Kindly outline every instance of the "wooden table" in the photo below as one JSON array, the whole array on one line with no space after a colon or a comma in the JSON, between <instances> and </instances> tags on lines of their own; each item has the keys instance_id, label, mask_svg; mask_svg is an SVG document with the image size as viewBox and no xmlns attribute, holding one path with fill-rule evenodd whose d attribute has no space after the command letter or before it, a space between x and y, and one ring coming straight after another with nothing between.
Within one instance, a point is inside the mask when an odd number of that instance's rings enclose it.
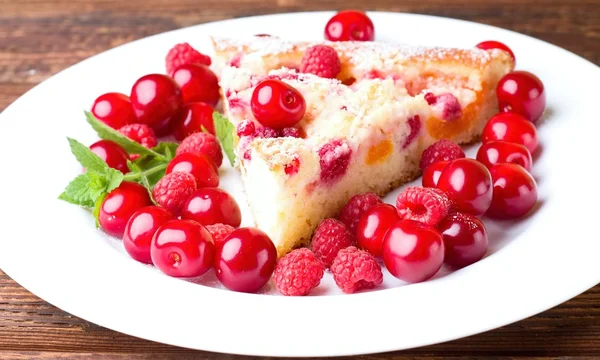
<instances>
[{"instance_id":1,"label":"wooden table","mask_svg":"<svg viewBox=\"0 0 600 360\"><path fill-rule=\"evenodd\" d=\"M173 1L161 0L46 0L0 0L0 111L29 89L55 73L90 56L123 43L165 31L221 19L281 12L354 8L422 13L476 21L510 29L537 37L572 51L600 65L600 0L550 0L546 1L506 0L475 0L456 2L445 0L373 0L369 1L347 0L306 1L294 0L177 0ZM72 316L48 304L23 288L0 271L0 359L82 359L90 357L109 359L241 359L242 357L191 351L142 340L105 329ZM366 356L360 358L382 360L427 355L434 358L461 356L544 357L572 356L577 357L600 357L600 285L545 313L493 331L448 343L396 353ZM373 4L370 8L364 8L363 3Z\"/></svg>"}]
</instances>

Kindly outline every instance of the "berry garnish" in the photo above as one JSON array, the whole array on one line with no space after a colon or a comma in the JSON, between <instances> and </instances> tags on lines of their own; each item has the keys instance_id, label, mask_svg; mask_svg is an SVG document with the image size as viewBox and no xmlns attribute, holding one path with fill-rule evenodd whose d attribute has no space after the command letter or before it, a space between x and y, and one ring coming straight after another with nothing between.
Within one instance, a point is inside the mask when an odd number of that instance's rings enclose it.
<instances>
[{"instance_id":1,"label":"berry garnish","mask_svg":"<svg viewBox=\"0 0 600 360\"><path fill-rule=\"evenodd\" d=\"M99 157L106 162L109 167L120 171L125 174L125 173L129 172L127 162L129 158L127 154L123 149L123 148L116 143L109 140L99 140L90 146L90 150Z\"/></svg>"},{"instance_id":2,"label":"berry garnish","mask_svg":"<svg viewBox=\"0 0 600 360\"><path fill-rule=\"evenodd\" d=\"M207 133L200 132L198 133L194 133L185 138L177 148L176 153L178 155L185 153L196 153L207 156L214 162L217 167L221 166L223 159L223 155L219 141L214 135Z\"/></svg>"},{"instance_id":3,"label":"berry garnish","mask_svg":"<svg viewBox=\"0 0 600 360\"><path fill-rule=\"evenodd\" d=\"M345 224L349 231L353 234L355 234L357 224L363 214L375 205L382 203L381 198L371 191L370 193L359 194L352 197L350 199L342 209L339 214L338 219Z\"/></svg>"},{"instance_id":4,"label":"berry garnish","mask_svg":"<svg viewBox=\"0 0 600 360\"><path fill-rule=\"evenodd\" d=\"M158 142L153 130L149 126L145 124L130 124L122 127L118 129L119 132L127 137L132 140L137 142L143 146L147 148L152 148L156 146Z\"/></svg>"},{"instance_id":5,"label":"berry garnish","mask_svg":"<svg viewBox=\"0 0 600 360\"><path fill-rule=\"evenodd\" d=\"M423 171L422 180L422 187L436 187L440 176L442 172L445 168L451 161L437 161L430 165Z\"/></svg>"},{"instance_id":6,"label":"berry garnish","mask_svg":"<svg viewBox=\"0 0 600 360\"><path fill-rule=\"evenodd\" d=\"M281 136L281 132L278 130L268 127L261 127L257 129L256 129L254 133L254 136L258 138L276 138Z\"/></svg>"},{"instance_id":7,"label":"berry garnish","mask_svg":"<svg viewBox=\"0 0 600 360\"><path fill-rule=\"evenodd\" d=\"M416 186L407 188L399 194L396 200L396 206L398 215L400 219L414 220L430 226L434 226L447 215L451 205L450 201L444 192L436 188L420 187Z\"/></svg>"},{"instance_id":8,"label":"berry garnish","mask_svg":"<svg viewBox=\"0 0 600 360\"><path fill-rule=\"evenodd\" d=\"M242 120L238 125L236 131L238 137L249 136L250 136L254 135L256 128L256 127L253 121L249 120Z\"/></svg>"},{"instance_id":9,"label":"berry garnish","mask_svg":"<svg viewBox=\"0 0 600 360\"><path fill-rule=\"evenodd\" d=\"M364 12L352 10L340 11L329 20L325 27L325 39L331 41L373 41L375 37L375 32L373 23L369 17Z\"/></svg>"},{"instance_id":10,"label":"berry garnish","mask_svg":"<svg viewBox=\"0 0 600 360\"><path fill-rule=\"evenodd\" d=\"M159 180L152 190L153 197L158 204L176 215L179 215L186 201L197 188L196 181L192 174L185 172L172 172L174 173L167 174Z\"/></svg>"},{"instance_id":11,"label":"berry garnish","mask_svg":"<svg viewBox=\"0 0 600 360\"><path fill-rule=\"evenodd\" d=\"M492 198L491 176L489 170L482 164L475 160L466 158L461 158L453 161L447 165L440 176L437 186L440 190L446 192L456 210L469 213L476 215L482 215L489 208Z\"/></svg>"},{"instance_id":12,"label":"berry garnish","mask_svg":"<svg viewBox=\"0 0 600 360\"><path fill-rule=\"evenodd\" d=\"M533 74L526 71L514 71L504 76L499 82L496 89L499 107L502 112L512 111L521 114L534 123L541 117L546 105L545 93L543 84L540 79Z\"/></svg>"},{"instance_id":13,"label":"berry garnish","mask_svg":"<svg viewBox=\"0 0 600 360\"><path fill-rule=\"evenodd\" d=\"M524 145L533 155L538 145L538 135L534 124L521 115L513 112L508 112L504 113L500 113L492 117L486 124L482 132L482 142L484 143L495 140L505 141Z\"/></svg>"},{"instance_id":14,"label":"berry garnish","mask_svg":"<svg viewBox=\"0 0 600 360\"><path fill-rule=\"evenodd\" d=\"M178 111L173 120L172 126L174 137L179 141L181 141L191 134L206 131L211 134L215 135L213 116L214 109L208 104L201 102L194 102L185 105Z\"/></svg>"},{"instance_id":15,"label":"berry garnish","mask_svg":"<svg viewBox=\"0 0 600 360\"><path fill-rule=\"evenodd\" d=\"M511 57L512 57L513 61L517 61L516 60L515 56L512 50L506 45L502 43L497 41L490 40L488 41L484 41L476 45L476 47L485 50L490 50L497 49L502 50L508 52Z\"/></svg>"},{"instance_id":16,"label":"berry garnish","mask_svg":"<svg viewBox=\"0 0 600 360\"><path fill-rule=\"evenodd\" d=\"M439 223L437 227L442 236L444 242L445 250L444 262L454 267L459 268L465 267L478 261L484 256L488 248L488 237L486 229L483 223L476 217L470 214L456 212L449 215Z\"/></svg>"},{"instance_id":17,"label":"berry garnish","mask_svg":"<svg viewBox=\"0 0 600 360\"><path fill-rule=\"evenodd\" d=\"M375 258L369 253L352 246L339 251L332 264L330 269L336 284L344 293L353 293L365 289L371 289L379 285L383 282L383 275L381 267Z\"/></svg>"},{"instance_id":18,"label":"berry garnish","mask_svg":"<svg viewBox=\"0 0 600 360\"><path fill-rule=\"evenodd\" d=\"M156 206L147 206L136 211L129 219L126 225L123 237L123 241L124 247L128 254L134 259L140 262L148 264L152 264L151 253L151 245L152 239L157 229L165 223L174 219L174 216L164 208Z\"/></svg>"},{"instance_id":19,"label":"berry garnish","mask_svg":"<svg viewBox=\"0 0 600 360\"><path fill-rule=\"evenodd\" d=\"M205 227L211 235L216 248L218 246L236 229L230 225L218 223L216 224L206 225Z\"/></svg>"},{"instance_id":20,"label":"berry garnish","mask_svg":"<svg viewBox=\"0 0 600 360\"><path fill-rule=\"evenodd\" d=\"M196 277L205 273L211 268L214 257L215 249L211 236L207 230L201 225L193 221L187 220L171 220L164 224L156 231L151 244L151 258L154 265L161 271L169 276L185 278Z\"/></svg>"},{"instance_id":21,"label":"berry garnish","mask_svg":"<svg viewBox=\"0 0 600 360\"><path fill-rule=\"evenodd\" d=\"M181 90L183 101L186 104L194 102L203 102L211 106L216 106L220 98L218 78L207 66L199 64L187 64L179 67L174 71L172 76L174 80L179 86Z\"/></svg>"},{"instance_id":22,"label":"berry garnish","mask_svg":"<svg viewBox=\"0 0 600 360\"><path fill-rule=\"evenodd\" d=\"M311 242L310 248L315 254L324 264L328 268L330 267L337 254L340 250L356 244L354 236L341 221L331 218L329 218L324 220L319 224L314 232Z\"/></svg>"},{"instance_id":23,"label":"berry garnish","mask_svg":"<svg viewBox=\"0 0 600 360\"><path fill-rule=\"evenodd\" d=\"M324 273L325 267L321 261L309 250L305 248L300 248L292 251L280 259L276 266L273 274L273 278L276 288L282 295L289 296L306 296L315 288L319 285Z\"/></svg>"},{"instance_id":24,"label":"berry garnish","mask_svg":"<svg viewBox=\"0 0 600 360\"><path fill-rule=\"evenodd\" d=\"M294 127L290 127L282 129L282 133L281 136L286 137L303 138L306 136L305 135L301 129Z\"/></svg>"},{"instance_id":25,"label":"berry garnish","mask_svg":"<svg viewBox=\"0 0 600 360\"><path fill-rule=\"evenodd\" d=\"M181 92L179 87L172 78L161 74L150 74L142 77L136 81L132 88L130 97L132 106L137 118L136 122L148 125L155 131L158 136L162 136L168 132L169 124L173 117L183 104Z\"/></svg>"},{"instance_id":26,"label":"berry garnish","mask_svg":"<svg viewBox=\"0 0 600 360\"><path fill-rule=\"evenodd\" d=\"M339 57L335 49L326 45L315 45L306 49L301 60L300 71L304 73L310 73L325 78L335 78L341 70L341 65Z\"/></svg>"},{"instance_id":27,"label":"berry garnish","mask_svg":"<svg viewBox=\"0 0 600 360\"><path fill-rule=\"evenodd\" d=\"M91 110L96 118L114 129L118 129L128 124L136 122L136 117L132 107L130 98L122 93L107 93L100 96L95 100Z\"/></svg>"},{"instance_id":28,"label":"berry garnish","mask_svg":"<svg viewBox=\"0 0 600 360\"><path fill-rule=\"evenodd\" d=\"M382 247L384 236L391 226L400 220L396 209L393 205L381 203L372 207L361 216L356 229L356 238L359 247L378 257L382 255Z\"/></svg>"},{"instance_id":29,"label":"berry garnish","mask_svg":"<svg viewBox=\"0 0 600 360\"><path fill-rule=\"evenodd\" d=\"M211 187L217 187L219 184L219 177L216 166L207 156L197 153L184 153L178 155L170 161L165 173L168 174L176 172L183 172L190 173L196 179L196 188Z\"/></svg>"},{"instance_id":30,"label":"berry garnish","mask_svg":"<svg viewBox=\"0 0 600 360\"><path fill-rule=\"evenodd\" d=\"M428 166L436 162L441 161L449 161L465 157L465 153L461 147L455 143L446 139L442 139L437 141L425 149L422 154L420 165L421 170L425 170Z\"/></svg>"},{"instance_id":31,"label":"berry garnish","mask_svg":"<svg viewBox=\"0 0 600 360\"><path fill-rule=\"evenodd\" d=\"M226 191L218 188L202 188L195 191L188 197L183 206L183 209L181 214L182 218L194 220L204 225L208 225L220 223L229 225L237 228L241 222L241 211L235 199Z\"/></svg>"},{"instance_id":32,"label":"berry garnish","mask_svg":"<svg viewBox=\"0 0 600 360\"><path fill-rule=\"evenodd\" d=\"M447 121L453 121L459 119L462 115L462 108L460 103L456 97L452 94L448 93L444 93L436 96L431 93L426 93L424 97L428 104L432 106L432 111L434 112L435 116L442 120Z\"/></svg>"},{"instance_id":33,"label":"berry garnish","mask_svg":"<svg viewBox=\"0 0 600 360\"><path fill-rule=\"evenodd\" d=\"M180 43L171 48L168 53L165 60L166 64L166 68L167 74L171 75L177 68L183 65L190 64L199 64L207 66L210 66L212 62L210 57L199 52L195 49L188 43Z\"/></svg>"},{"instance_id":34,"label":"berry garnish","mask_svg":"<svg viewBox=\"0 0 600 360\"><path fill-rule=\"evenodd\" d=\"M242 292L255 292L259 290L268 282L276 266L277 254L276 248L270 238L262 231L256 228L240 228L231 233L217 248L214 260L214 266L216 275L220 282L230 290Z\"/></svg>"},{"instance_id":35,"label":"berry garnish","mask_svg":"<svg viewBox=\"0 0 600 360\"><path fill-rule=\"evenodd\" d=\"M437 273L443 264L444 258L444 244L440 233L436 229L415 221L409 220L401 220L392 226L385 235L382 249L383 260L386 267L393 276L404 281L411 283L421 282L429 279Z\"/></svg>"},{"instance_id":36,"label":"berry garnish","mask_svg":"<svg viewBox=\"0 0 600 360\"><path fill-rule=\"evenodd\" d=\"M494 165L500 163L513 163L521 166L528 171L531 171L532 159L531 154L525 146L515 143L503 141L490 141L482 144L477 153L476 159L489 169Z\"/></svg>"},{"instance_id":37,"label":"berry garnish","mask_svg":"<svg viewBox=\"0 0 600 360\"><path fill-rule=\"evenodd\" d=\"M344 140L336 139L325 144L318 150L320 166L321 168L320 178L326 182L331 183L337 180L346 173L350 160L352 154L352 150Z\"/></svg>"},{"instance_id":38,"label":"berry garnish","mask_svg":"<svg viewBox=\"0 0 600 360\"><path fill-rule=\"evenodd\" d=\"M301 120L305 113L306 109L306 103L304 98L300 92L293 87L280 80L270 79L261 82L257 85L253 92L251 100L251 110L256 119L264 126L279 129L294 126Z\"/></svg>"},{"instance_id":39,"label":"berry garnish","mask_svg":"<svg viewBox=\"0 0 600 360\"><path fill-rule=\"evenodd\" d=\"M152 205L147 189L136 183L127 181L123 181L119 186L108 194L102 203L99 211L98 220L101 228L108 234L117 237L121 237L125 230L126 225L130 217L138 210L144 207Z\"/></svg>"},{"instance_id":40,"label":"berry garnish","mask_svg":"<svg viewBox=\"0 0 600 360\"><path fill-rule=\"evenodd\" d=\"M491 204L486 214L491 217L506 219L512 219L520 217L526 214L533 208L537 201L538 196L537 185L534 178L522 167L514 164L498 164L491 167L490 171L492 178L493 192L493 196Z\"/></svg>"}]
</instances>

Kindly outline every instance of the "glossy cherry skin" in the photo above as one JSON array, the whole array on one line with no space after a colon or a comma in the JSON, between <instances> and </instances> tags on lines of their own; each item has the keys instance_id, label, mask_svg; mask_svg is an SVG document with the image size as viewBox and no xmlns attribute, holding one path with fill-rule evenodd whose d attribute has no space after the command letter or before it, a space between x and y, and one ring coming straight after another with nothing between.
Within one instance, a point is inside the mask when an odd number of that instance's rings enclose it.
<instances>
[{"instance_id":1,"label":"glossy cherry skin","mask_svg":"<svg viewBox=\"0 0 600 360\"><path fill-rule=\"evenodd\" d=\"M489 119L482 132L482 142L484 143L495 140L506 141L524 145L533 155L538 146L538 135L535 125L519 114L512 112L507 112L498 114Z\"/></svg>"},{"instance_id":2,"label":"glossy cherry skin","mask_svg":"<svg viewBox=\"0 0 600 360\"><path fill-rule=\"evenodd\" d=\"M526 214L533 208L537 201L538 195L537 185L534 178L521 166L513 164L496 164L490 170L493 183L493 197L491 205L486 214L491 217L505 219L512 219L520 217Z\"/></svg>"},{"instance_id":3,"label":"glossy cherry skin","mask_svg":"<svg viewBox=\"0 0 600 360\"><path fill-rule=\"evenodd\" d=\"M182 105L182 97L180 88L170 77L160 74L150 74L142 77L136 81L132 88L130 97L133 108L137 118L137 122L150 126L155 132L157 136L165 135L169 129L169 124L174 116Z\"/></svg>"},{"instance_id":4,"label":"glossy cherry skin","mask_svg":"<svg viewBox=\"0 0 600 360\"><path fill-rule=\"evenodd\" d=\"M151 243L154 235L158 228L167 222L175 218L170 212L163 208L158 206L149 206L140 209L133 214L128 221L123 236L123 243L126 251L132 258L140 262L148 264L152 264L151 255Z\"/></svg>"},{"instance_id":5,"label":"glossy cherry skin","mask_svg":"<svg viewBox=\"0 0 600 360\"><path fill-rule=\"evenodd\" d=\"M442 172L445 168L451 161L438 161L428 166L423 172L422 179L422 187L436 187Z\"/></svg>"},{"instance_id":6,"label":"glossy cherry skin","mask_svg":"<svg viewBox=\"0 0 600 360\"><path fill-rule=\"evenodd\" d=\"M159 270L168 275L174 277L187 278L200 276L208 271L212 266L215 252L215 248L210 234L205 227L198 223L190 220L171 220L162 225L155 233L151 243L151 256L152 262Z\"/></svg>"},{"instance_id":7,"label":"glossy cherry skin","mask_svg":"<svg viewBox=\"0 0 600 360\"><path fill-rule=\"evenodd\" d=\"M531 171L532 160L532 156L525 146L519 144L503 141L489 141L481 145L477 152L476 159L489 169L494 165L500 163L513 163L521 166L528 171Z\"/></svg>"},{"instance_id":8,"label":"glossy cherry skin","mask_svg":"<svg viewBox=\"0 0 600 360\"><path fill-rule=\"evenodd\" d=\"M121 146L114 142L109 140L99 140L90 146L90 150L97 155L106 162L108 166L112 168L120 171L125 174L125 173L130 172L126 161L130 158Z\"/></svg>"},{"instance_id":9,"label":"glossy cherry skin","mask_svg":"<svg viewBox=\"0 0 600 360\"><path fill-rule=\"evenodd\" d=\"M231 290L241 292L255 292L262 288L269 280L274 270L277 259L277 252L275 246L266 233L256 228L241 228L236 230L223 240L217 248L214 260L214 266L216 275L220 282L226 287Z\"/></svg>"},{"instance_id":10,"label":"glossy cherry skin","mask_svg":"<svg viewBox=\"0 0 600 360\"><path fill-rule=\"evenodd\" d=\"M333 41L373 41L375 37L375 32L373 23L369 17L362 11L348 10L339 12L329 20L325 27L324 35L326 40Z\"/></svg>"},{"instance_id":11,"label":"glossy cherry skin","mask_svg":"<svg viewBox=\"0 0 600 360\"><path fill-rule=\"evenodd\" d=\"M107 125L115 129L118 129L126 125L136 122L136 117L132 107L130 98L124 94L113 92L111 93L107 93L100 96L95 100L91 110L94 116L99 120L103 122Z\"/></svg>"},{"instance_id":12,"label":"glossy cherry skin","mask_svg":"<svg viewBox=\"0 0 600 360\"><path fill-rule=\"evenodd\" d=\"M301 120L305 113L306 109L306 103L304 98L300 92L293 87L280 80L269 79L263 81L256 86L253 92L251 100L251 111L257 120L266 127L277 129L281 129L294 126Z\"/></svg>"},{"instance_id":13,"label":"glossy cherry skin","mask_svg":"<svg viewBox=\"0 0 600 360\"><path fill-rule=\"evenodd\" d=\"M384 264L391 274L397 278L410 283L415 283L427 280L434 276L442 266L444 259L444 253L445 249L441 234L434 228L412 220L400 220L390 227L384 238L382 252Z\"/></svg>"},{"instance_id":14,"label":"glossy cherry skin","mask_svg":"<svg viewBox=\"0 0 600 360\"><path fill-rule=\"evenodd\" d=\"M192 193L190 197L184 205L181 216L182 218L194 220L204 225L209 225L221 223L237 227L241 224L241 211L236 201L230 194L223 190L218 188L201 188Z\"/></svg>"},{"instance_id":15,"label":"glossy cherry skin","mask_svg":"<svg viewBox=\"0 0 600 360\"><path fill-rule=\"evenodd\" d=\"M505 51L509 53L513 60L513 61L517 61L516 60L515 56L512 50L506 45L502 43L497 41L490 40L488 41L484 41L476 45L476 47L485 50L490 50L497 49Z\"/></svg>"},{"instance_id":16,"label":"glossy cherry skin","mask_svg":"<svg viewBox=\"0 0 600 360\"><path fill-rule=\"evenodd\" d=\"M179 110L172 122L173 136L179 141L181 141L191 134L205 130L213 135L215 135L213 116L214 108L207 104L200 102L194 102L185 105Z\"/></svg>"},{"instance_id":17,"label":"glossy cherry skin","mask_svg":"<svg viewBox=\"0 0 600 360\"><path fill-rule=\"evenodd\" d=\"M108 234L117 237L122 237L127 223L130 218L135 212L144 207L152 205L147 189L141 185L133 182L123 181L119 186L108 194L102 203L100 208L98 220L101 228Z\"/></svg>"},{"instance_id":18,"label":"glossy cherry skin","mask_svg":"<svg viewBox=\"0 0 600 360\"><path fill-rule=\"evenodd\" d=\"M185 172L190 173L194 176L198 188L207 187L217 187L219 184L219 176L214 163L211 159L204 155L197 153L182 153L171 160L167 166L165 174L168 174L172 172Z\"/></svg>"},{"instance_id":19,"label":"glossy cherry skin","mask_svg":"<svg viewBox=\"0 0 600 360\"><path fill-rule=\"evenodd\" d=\"M489 170L482 164L475 160L467 158L461 158L453 161L447 165L440 176L437 186L440 190L445 191L453 202L455 210L470 213L476 215L481 215L486 212L490 205L492 198L491 176Z\"/></svg>"},{"instance_id":20,"label":"glossy cherry skin","mask_svg":"<svg viewBox=\"0 0 600 360\"><path fill-rule=\"evenodd\" d=\"M383 240L386 233L391 226L400 220L396 208L392 205L383 203L385 204L378 204L369 209L360 219L357 225L356 232L356 237L359 247L369 252L373 255L379 257L382 253Z\"/></svg>"},{"instance_id":21,"label":"glossy cherry skin","mask_svg":"<svg viewBox=\"0 0 600 360\"><path fill-rule=\"evenodd\" d=\"M451 213L437 225L438 230L441 234L444 242L445 250L444 262L449 265L456 268L461 268L472 264L483 258L488 248L488 238L487 231L483 223L476 217L470 214L462 213Z\"/></svg>"},{"instance_id":22,"label":"glossy cherry skin","mask_svg":"<svg viewBox=\"0 0 600 360\"><path fill-rule=\"evenodd\" d=\"M218 79L216 75L207 66L199 64L187 64L179 67L175 70L172 76L175 81L180 87L182 92L184 104L195 102L203 102L213 107L217 105L220 97Z\"/></svg>"},{"instance_id":23,"label":"glossy cherry skin","mask_svg":"<svg viewBox=\"0 0 600 360\"><path fill-rule=\"evenodd\" d=\"M497 86L497 93L499 108L502 112L512 111L521 114L534 123L541 117L546 105L546 98L543 84L540 79L533 74L526 71L514 71L504 76L499 82Z\"/></svg>"}]
</instances>

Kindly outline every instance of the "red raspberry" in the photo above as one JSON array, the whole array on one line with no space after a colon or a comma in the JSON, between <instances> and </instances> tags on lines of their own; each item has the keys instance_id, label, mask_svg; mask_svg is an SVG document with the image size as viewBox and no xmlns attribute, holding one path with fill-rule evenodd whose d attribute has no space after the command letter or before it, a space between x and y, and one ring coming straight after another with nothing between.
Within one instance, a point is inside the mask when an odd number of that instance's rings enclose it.
<instances>
[{"instance_id":1,"label":"red raspberry","mask_svg":"<svg viewBox=\"0 0 600 360\"><path fill-rule=\"evenodd\" d=\"M356 234L356 227L362 215L372 207L383 202L379 196L372 192L356 195L351 198L340 212L338 216L339 220L344 223L352 234Z\"/></svg>"},{"instance_id":2,"label":"red raspberry","mask_svg":"<svg viewBox=\"0 0 600 360\"><path fill-rule=\"evenodd\" d=\"M129 124L121 127L118 131L130 139L137 142L147 148L154 148L157 144L157 140L156 136L154 132L148 125L144 124Z\"/></svg>"},{"instance_id":3,"label":"red raspberry","mask_svg":"<svg viewBox=\"0 0 600 360\"><path fill-rule=\"evenodd\" d=\"M332 182L344 175L347 170L350 160L352 154L352 150L344 140L336 139L322 146L318 151L320 159L321 174L320 175L321 179L327 182Z\"/></svg>"},{"instance_id":4,"label":"red raspberry","mask_svg":"<svg viewBox=\"0 0 600 360\"><path fill-rule=\"evenodd\" d=\"M166 66L167 74L171 75L179 66L187 64L200 64L208 66L212 65L211 64L211 59L210 57L199 52L187 43L181 43L174 46L168 53L166 57Z\"/></svg>"},{"instance_id":5,"label":"red raspberry","mask_svg":"<svg viewBox=\"0 0 600 360\"><path fill-rule=\"evenodd\" d=\"M298 173L300 166L300 159L298 158L294 158L290 163L286 164L284 168L284 172L288 175L294 175Z\"/></svg>"},{"instance_id":6,"label":"red raspberry","mask_svg":"<svg viewBox=\"0 0 600 360\"><path fill-rule=\"evenodd\" d=\"M305 51L301 61L300 71L304 73L311 73L324 78L335 78L339 73L341 69L341 65L339 57L335 49L326 45L316 45L310 47Z\"/></svg>"},{"instance_id":7,"label":"red raspberry","mask_svg":"<svg viewBox=\"0 0 600 360\"><path fill-rule=\"evenodd\" d=\"M277 130L273 128L269 127L262 127L257 129L256 130L254 134L254 135L259 138L276 138L281 136L281 133Z\"/></svg>"},{"instance_id":8,"label":"red raspberry","mask_svg":"<svg viewBox=\"0 0 600 360\"><path fill-rule=\"evenodd\" d=\"M431 93L425 93L424 98L433 109L437 116L446 121L452 121L458 119L462 116L462 108L457 98L453 95L449 93L444 93L437 96Z\"/></svg>"},{"instance_id":9,"label":"red raspberry","mask_svg":"<svg viewBox=\"0 0 600 360\"><path fill-rule=\"evenodd\" d=\"M181 172L174 172L165 175L154 187L152 193L153 197L157 203L174 214L179 215L184 204L188 199L197 187L195 178L192 174Z\"/></svg>"},{"instance_id":10,"label":"red raspberry","mask_svg":"<svg viewBox=\"0 0 600 360\"><path fill-rule=\"evenodd\" d=\"M209 225L205 226L208 231L211 235L213 240L213 245L217 246L224 241L223 240L235 230L234 226L220 223Z\"/></svg>"},{"instance_id":11,"label":"red raspberry","mask_svg":"<svg viewBox=\"0 0 600 360\"><path fill-rule=\"evenodd\" d=\"M345 225L340 220L329 218L322 221L317 227L313 235L311 243L311 249L315 254L324 264L328 268L330 267L338 252L342 249L357 244L353 234L349 232Z\"/></svg>"},{"instance_id":12,"label":"red raspberry","mask_svg":"<svg viewBox=\"0 0 600 360\"><path fill-rule=\"evenodd\" d=\"M219 143L216 137L212 134L201 132L194 133L185 138L177 148L176 155L189 152L202 154L207 156L212 159L217 167L221 166L223 159L223 154Z\"/></svg>"},{"instance_id":13,"label":"red raspberry","mask_svg":"<svg viewBox=\"0 0 600 360\"><path fill-rule=\"evenodd\" d=\"M237 133L238 137L246 136L250 136L254 134L255 132L255 123L250 120L245 120L241 122L240 122L237 127Z\"/></svg>"},{"instance_id":14,"label":"red raspberry","mask_svg":"<svg viewBox=\"0 0 600 360\"><path fill-rule=\"evenodd\" d=\"M369 253L352 246L339 251L330 268L336 283L345 293L353 293L360 290L373 288L379 285L383 282L383 275L381 267L375 258Z\"/></svg>"},{"instance_id":15,"label":"red raspberry","mask_svg":"<svg viewBox=\"0 0 600 360\"><path fill-rule=\"evenodd\" d=\"M325 271L325 267L321 261L309 249L301 248L292 251L280 259L276 266L273 275L273 280L278 291L285 296L303 296L307 295L315 288L319 285Z\"/></svg>"},{"instance_id":16,"label":"red raspberry","mask_svg":"<svg viewBox=\"0 0 600 360\"><path fill-rule=\"evenodd\" d=\"M408 136L406 138L403 144L402 148L404 149L414 142L414 141L420 133L421 131L421 125L420 116L418 115L414 115L407 120L408 123L410 128L410 132Z\"/></svg>"},{"instance_id":17,"label":"red raspberry","mask_svg":"<svg viewBox=\"0 0 600 360\"><path fill-rule=\"evenodd\" d=\"M460 146L453 142L449 140L445 139L441 139L428 147L423 151L422 156L420 163L421 170L424 170L430 165L436 162L441 161L451 161L460 158L464 158L465 154L463 150Z\"/></svg>"},{"instance_id":18,"label":"red raspberry","mask_svg":"<svg viewBox=\"0 0 600 360\"><path fill-rule=\"evenodd\" d=\"M416 186L414 187L409 187L399 194L396 200L396 205L398 214L401 219L414 220L430 226L434 226L446 217L451 206L451 202L446 194L441 190L434 188Z\"/></svg>"},{"instance_id":19,"label":"red raspberry","mask_svg":"<svg viewBox=\"0 0 600 360\"><path fill-rule=\"evenodd\" d=\"M283 137L287 137L302 138L302 134L300 130L297 128L293 127L290 127L282 129L282 135Z\"/></svg>"}]
</instances>

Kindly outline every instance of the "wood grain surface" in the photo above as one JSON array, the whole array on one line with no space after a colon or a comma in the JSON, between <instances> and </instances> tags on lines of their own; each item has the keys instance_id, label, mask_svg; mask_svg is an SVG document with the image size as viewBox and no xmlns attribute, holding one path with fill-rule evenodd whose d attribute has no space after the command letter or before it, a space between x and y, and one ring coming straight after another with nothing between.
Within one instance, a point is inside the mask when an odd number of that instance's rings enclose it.
<instances>
[{"instance_id":1,"label":"wood grain surface","mask_svg":"<svg viewBox=\"0 0 600 360\"><path fill-rule=\"evenodd\" d=\"M425 0L335 0L313 1L287 0L100 0L96 1L74 0L0 0L0 111L29 89L55 73L88 57L118 45L161 32L211 21L262 14L318 10L336 10L350 8L421 13L475 21L518 31L552 43L582 56L596 64L600 64L600 0L473 0L467 1ZM0 359L152 359L181 360L194 359L237 360L245 357L193 351L146 341L108 330L72 316L40 299L20 286L0 271ZM490 356L497 358L548 358L565 357L581 359L600 358L600 285L549 311L514 324L482 334L451 342L400 352L358 357L365 360L403 359L424 356L434 359L465 357L475 359Z\"/></svg>"}]
</instances>

